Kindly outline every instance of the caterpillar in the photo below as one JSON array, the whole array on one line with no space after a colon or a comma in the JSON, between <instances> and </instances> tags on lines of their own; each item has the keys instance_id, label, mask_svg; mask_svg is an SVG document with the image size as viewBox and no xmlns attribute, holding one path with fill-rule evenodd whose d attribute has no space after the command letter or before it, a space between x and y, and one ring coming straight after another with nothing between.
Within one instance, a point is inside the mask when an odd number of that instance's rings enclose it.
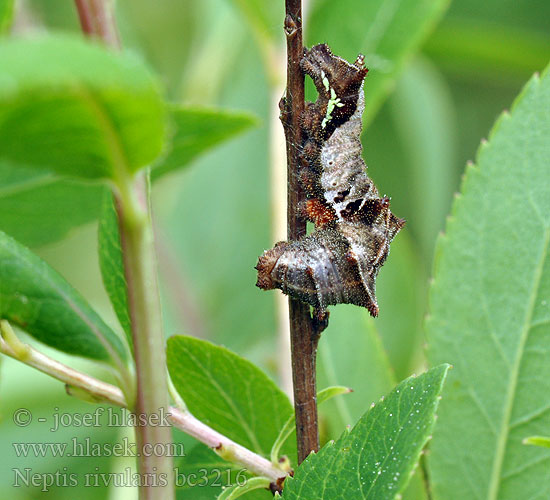
<instances>
[{"instance_id":1,"label":"caterpillar","mask_svg":"<svg viewBox=\"0 0 550 500\"><path fill-rule=\"evenodd\" d=\"M365 102L364 93L364 79L368 71L360 54L353 65L333 54L327 45L321 44L306 50L300 64L302 71L312 78L318 93L317 101L307 103L301 120L303 141L301 145L299 177L307 197L304 205L298 208L304 217L314 223L315 229L312 233L296 241L280 242L260 256L256 267L258 274L257 286L263 290L277 289L312 306L317 317L324 317L328 306L343 303L354 304L366 308L374 318L379 312L375 291L376 277L390 251L390 243L406 222L391 213L389 198L379 196L378 190L367 174L360 139Z\"/></svg>"}]
</instances>

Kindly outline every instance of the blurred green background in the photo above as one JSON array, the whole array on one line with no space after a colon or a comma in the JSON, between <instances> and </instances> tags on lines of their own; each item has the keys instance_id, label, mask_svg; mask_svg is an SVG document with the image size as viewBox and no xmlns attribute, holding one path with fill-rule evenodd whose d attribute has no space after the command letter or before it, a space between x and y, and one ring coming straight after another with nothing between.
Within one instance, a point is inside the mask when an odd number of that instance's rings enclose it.
<instances>
[{"instance_id":1,"label":"blurred green background","mask_svg":"<svg viewBox=\"0 0 550 500\"><path fill-rule=\"evenodd\" d=\"M388 70L387 61L357 45L374 19L362 14L370 2L318 0L307 2L305 33L307 45L326 41L337 54L351 60L363 50L370 70L364 90L376 89L366 120L363 141L369 174L382 192L392 197L392 212L407 219L407 225L392 245L391 255L378 276L379 318L373 321L359 308L341 306L331 308L331 327L323 334L319 355L319 387L334 383L352 386L355 392L321 408L323 439L339 435L344 425L353 424L372 402L407 375L424 370L422 321L426 312L426 293L431 273L433 247L459 185L466 162L474 159L478 145L502 110L508 107L532 73L543 69L550 58L550 3L546 0L457 0L447 7L445 2L418 0L435 11L395 68ZM270 148L284 149L284 142L269 135L284 73L283 2L267 0L157 0L119 0L116 13L124 47L139 53L159 73L169 98L174 101L249 111L260 118L259 127L206 154L186 169L166 176L155 185L153 196L167 335L182 333L200 336L224 345L260 365L277 380L279 361L274 293L264 293L254 286L256 257L273 244L270 180ZM0 495L4 498L75 498L74 488L56 488L45 494L11 488L14 467L53 470L64 467L89 469L90 464L70 458L54 461L15 459L11 444L15 439L10 415L21 406L48 415L56 405L68 411L91 411L89 406L67 397L61 385L34 371L5 358L2 368L0 436L5 466L0 469ZM32 247L89 299L115 329L119 327L101 283L96 254L96 225L92 221L72 229L64 236L38 237L44 215L15 210L20 234L12 234ZM80 31L73 3L67 0L33 0L17 3L13 33L41 30ZM78 492L79 498L126 498L123 490L110 491L89 488ZM415 0L383 1L383 8L401 10L414 9ZM99 429L95 440L120 440L114 429ZM96 466L122 470L128 463L105 459ZM39 428L20 429L20 440L31 441ZM75 435L74 428L64 430L55 440ZM91 365L69 359L89 372ZM393 35L381 34L390 45Z\"/></svg>"}]
</instances>

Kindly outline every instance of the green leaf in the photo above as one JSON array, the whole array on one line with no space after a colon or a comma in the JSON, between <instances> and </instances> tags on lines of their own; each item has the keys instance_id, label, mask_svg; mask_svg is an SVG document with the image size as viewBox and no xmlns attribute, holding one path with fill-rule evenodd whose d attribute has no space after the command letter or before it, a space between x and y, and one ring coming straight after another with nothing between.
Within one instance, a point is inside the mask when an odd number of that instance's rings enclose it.
<instances>
[{"instance_id":1,"label":"green leaf","mask_svg":"<svg viewBox=\"0 0 550 500\"><path fill-rule=\"evenodd\" d=\"M523 440L523 444L531 445L536 446L547 448L550 448L550 439L549 437L537 436L532 436Z\"/></svg>"},{"instance_id":2,"label":"green leaf","mask_svg":"<svg viewBox=\"0 0 550 500\"><path fill-rule=\"evenodd\" d=\"M341 0L336 3L325 0L318 0L313 5L307 36L309 45L327 41L335 54L353 61L360 51L365 55L366 66L371 69L366 81L366 112L367 122L374 116L382 100L391 88L394 80L402 68L408 56L416 50L447 8L448 0L421 0L404 2L400 0L375 0L359 2L355 0Z\"/></svg>"},{"instance_id":3,"label":"green leaf","mask_svg":"<svg viewBox=\"0 0 550 500\"><path fill-rule=\"evenodd\" d=\"M459 2L453 2L449 11L448 16L453 19L457 19L472 18L485 25L493 25L497 24L506 27L523 26L531 31L546 33L548 26L548 19L550 15L550 4L544 1L533 4L511 1L503 4L501 0L487 0L483 2L479 2L476 0L462 0Z\"/></svg>"},{"instance_id":4,"label":"green leaf","mask_svg":"<svg viewBox=\"0 0 550 500\"><path fill-rule=\"evenodd\" d=\"M98 217L101 211L101 202L105 187L101 185L65 180L45 172L22 168L0 161L0 229L24 244L30 246L37 246L63 239L72 228L92 221Z\"/></svg>"},{"instance_id":5,"label":"green leaf","mask_svg":"<svg viewBox=\"0 0 550 500\"><path fill-rule=\"evenodd\" d=\"M347 394L354 391L348 387L342 386L332 386L321 390L317 394L317 404L320 405L329 400L339 395Z\"/></svg>"},{"instance_id":6,"label":"green leaf","mask_svg":"<svg viewBox=\"0 0 550 500\"><path fill-rule=\"evenodd\" d=\"M0 232L0 317L19 327L41 342L64 352L106 362L114 354L126 359L126 352L121 341L78 293L58 274L37 256L8 236Z\"/></svg>"},{"instance_id":7,"label":"green leaf","mask_svg":"<svg viewBox=\"0 0 550 500\"><path fill-rule=\"evenodd\" d=\"M222 491L222 488L227 488L232 485L246 483L251 477L249 471L241 466L226 461L209 448L201 443L197 443L193 448L182 457L176 465L176 486L177 498L188 500L215 500ZM267 491L258 490L253 494L246 495L246 500L273 499L272 494Z\"/></svg>"},{"instance_id":8,"label":"green leaf","mask_svg":"<svg viewBox=\"0 0 550 500\"><path fill-rule=\"evenodd\" d=\"M122 250L117 216L114 205L111 192L106 192L104 196L103 207L98 230L98 239L99 261L101 273L104 285L120 323L126 335L130 347L133 341L132 336L130 319L128 307L127 290L127 284L124 272Z\"/></svg>"},{"instance_id":9,"label":"green leaf","mask_svg":"<svg viewBox=\"0 0 550 500\"><path fill-rule=\"evenodd\" d=\"M377 500L393 498L403 490L409 480L422 449L430 437L441 390L449 365L441 365L418 377L411 377L402 382L385 398L372 407L359 421L351 431L345 431L339 439L324 446L319 453L310 455L297 469L293 478L286 478L283 494L284 499L328 499L343 498L352 500L359 499L373 499Z\"/></svg>"},{"instance_id":10,"label":"green leaf","mask_svg":"<svg viewBox=\"0 0 550 500\"><path fill-rule=\"evenodd\" d=\"M482 2L475 0L462 0L452 3L446 16L424 48L432 59L436 60L437 64L459 76L461 80L470 79L478 90L483 84L481 80L485 79L501 86L512 85L517 93L517 85L522 85L533 73L546 65L550 56L550 48L547 37L550 14L550 3L545 1L525 2L508 1L504 3L500 0L486 0Z\"/></svg>"},{"instance_id":11,"label":"green leaf","mask_svg":"<svg viewBox=\"0 0 550 500\"><path fill-rule=\"evenodd\" d=\"M238 498L242 496L251 491L261 489L269 489L270 483L270 479L262 477L256 477L248 479L243 485L235 485L231 487L226 489L218 496L218 500L233 500Z\"/></svg>"},{"instance_id":12,"label":"green leaf","mask_svg":"<svg viewBox=\"0 0 550 500\"><path fill-rule=\"evenodd\" d=\"M12 19L13 15L14 5L14 0L0 0L0 34L7 32L11 24Z\"/></svg>"},{"instance_id":13,"label":"green leaf","mask_svg":"<svg viewBox=\"0 0 550 500\"><path fill-rule=\"evenodd\" d=\"M256 119L249 113L230 112L222 109L209 109L194 107L181 107L171 104L170 109L174 130L171 148L166 157L160 159L153 167L152 176L154 180L167 172L186 166L200 154L241 133L257 123Z\"/></svg>"},{"instance_id":14,"label":"green leaf","mask_svg":"<svg viewBox=\"0 0 550 500\"><path fill-rule=\"evenodd\" d=\"M168 371L176 389L191 412L199 419L235 441L260 454L267 456L281 429L293 411L291 404L285 394L256 366L226 349L203 340L185 336L175 336L168 339L167 354ZM293 458L295 451L289 446L285 451Z\"/></svg>"},{"instance_id":15,"label":"green leaf","mask_svg":"<svg viewBox=\"0 0 550 500\"><path fill-rule=\"evenodd\" d=\"M342 429L355 423L361 416L369 405L391 390L396 383L373 320L369 317L367 312L356 307L347 305L340 305L331 311L330 323L320 342L318 357L318 385L342 384L352 388L354 392L343 398L338 398L329 402L319 410L329 428L329 437L334 438L340 435ZM350 366L362 367L357 370L350 370Z\"/></svg>"},{"instance_id":16,"label":"green leaf","mask_svg":"<svg viewBox=\"0 0 550 500\"><path fill-rule=\"evenodd\" d=\"M460 195L455 201L445 234L438 241L433 282L430 292L431 315L427 322L430 361L435 364L445 360L455 366L441 410L429 458L434 498L448 500L470 498L498 499L541 498L550 495L550 452L546 449L521 446L524 436L549 434L550 354L550 183L548 179L548 160L550 152L550 76L548 68L542 77L533 76L511 108L500 117L486 142L479 148L476 164L467 168Z\"/></svg>"},{"instance_id":17,"label":"green leaf","mask_svg":"<svg viewBox=\"0 0 550 500\"><path fill-rule=\"evenodd\" d=\"M408 67L397 83L396 90L389 101L393 118L399 135L404 146L411 170L404 195L412 199L413 212L406 215L419 242L425 261L430 262L437 234L444 228L445 216L449 210L455 186L455 162L454 147L456 142L455 131L455 117L451 95L447 83L434 66L426 59L417 57ZM391 176L392 184L396 183L396 172L387 174ZM431 193L429 197L425 197L427 192Z\"/></svg>"},{"instance_id":18,"label":"green leaf","mask_svg":"<svg viewBox=\"0 0 550 500\"><path fill-rule=\"evenodd\" d=\"M499 9L500 5L495 1L486 20L474 19L470 16L458 15L446 18L427 42L424 49L428 56L437 63L438 67L459 76L461 80L468 78L475 82L478 87L483 80L501 84L513 80L513 84L519 86L537 69L544 67L550 55L546 30L537 31L527 27L525 22L517 24L517 16L507 24L495 23L493 15L498 11L510 11L510 9ZM520 15L523 19L533 9L525 8ZM538 14L542 19L547 18L550 12Z\"/></svg>"},{"instance_id":19,"label":"green leaf","mask_svg":"<svg viewBox=\"0 0 550 500\"><path fill-rule=\"evenodd\" d=\"M37 246L62 239L73 228L101 217L103 196L106 189L100 185L63 179L44 170L27 168L0 160L0 229L28 246ZM187 165L196 159L200 154L237 135L257 122L250 114L197 108L182 108L172 104L169 108L171 121L174 131L173 146L168 155L156 163L152 178L157 178L164 173Z\"/></svg>"},{"instance_id":20,"label":"green leaf","mask_svg":"<svg viewBox=\"0 0 550 500\"><path fill-rule=\"evenodd\" d=\"M295 428L295 413L293 413L285 423L271 449L270 458L273 463L277 463L279 460L281 447L291 435ZM325 402L336 396L352 392L352 389L342 386L333 386L323 389L317 393L317 403L318 407Z\"/></svg>"},{"instance_id":21,"label":"green leaf","mask_svg":"<svg viewBox=\"0 0 550 500\"><path fill-rule=\"evenodd\" d=\"M336 398L319 407L322 438L333 439L339 436L343 428L356 422L370 405L392 389L396 384L395 376L381 341L377 328L383 318L373 320L365 310L350 305L340 305L331 311L330 324L320 343L318 357L318 385L342 383L354 389L352 393L342 398ZM402 497L409 500L424 499L422 482L416 473ZM395 263L401 251L395 255L392 247L392 258L386 263L379 280L380 284L385 283L389 289L391 284L385 281L392 277L385 274ZM408 317L408 309L401 299L396 306L388 300L388 306L395 307L401 306L399 313L406 318L393 318L395 327L395 321L402 321ZM397 275L392 282L395 286L400 287ZM410 339L404 338L400 342L410 346ZM399 290L392 295L398 298L403 291ZM356 370L350 370L350 366L362 367ZM385 315L392 316L385 307ZM400 239L395 243L400 245L404 242ZM393 319L389 318L388 329ZM391 297L388 289L388 299Z\"/></svg>"},{"instance_id":22,"label":"green leaf","mask_svg":"<svg viewBox=\"0 0 550 500\"><path fill-rule=\"evenodd\" d=\"M153 161L161 152L165 134L165 111L158 84L144 64L131 55L111 52L98 44L67 36L51 36L25 40L6 40L0 46L0 159L7 160L17 166L36 167L66 175L90 179L105 178L115 179L128 175Z\"/></svg>"}]
</instances>

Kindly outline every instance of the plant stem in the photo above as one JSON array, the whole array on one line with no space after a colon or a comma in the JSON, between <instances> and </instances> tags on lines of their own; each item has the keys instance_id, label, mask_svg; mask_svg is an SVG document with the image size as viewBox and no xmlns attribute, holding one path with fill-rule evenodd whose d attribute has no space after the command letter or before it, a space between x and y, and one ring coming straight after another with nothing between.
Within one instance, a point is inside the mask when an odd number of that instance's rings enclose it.
<instances>
[{"instance_id":1,"label":"plant stem","mask_svg":"<svg viewBox=\"0 0 550 500\"><path fill-rule=\"evenodd\" d=\"M118 166L114 192L121 242L128 297L128 306L131 323L137 382L137 394L129 409L149 424L136 426L135 430L138 452L138 473L145 478L156 478L158 481L147 481L147 486L140 486L139 493L141 500L171 500L175 498L172 456L147 453L145 448L159 444L168 445L173 441L170 427L151 424L153 418L167 412L169 400L165 350L155 250L149 199L149 189L147 175L142 171L134 177L129 176L121 153L116 143L112 149ZM120 49L120 42L110 0L75 0L83 31L90 36L97 36L112 48Z\"/></svg>"},{"instance_id":2,"label":"plant stem","mask_svg":"<svg viewBox=\"0 0 550 500\"><path fill-rule=\"evenodd\" d=\"M299 203L306 198L299 179L299 147L302 142L302 133L300 120L304 109L304 76L299 65L303 55L301 0L286 0L285 30L287 41L287 84L286 95L282 102L282 117L286 138L288 191L287 222L287 235L289 240L296 240L306 235L306 221L300 214L298 210ZM308 305L289 297L289 312L295 409L298 452L298 460L300 464L312 451L318 451L319 446L316 397L316 376L315 359L319 334L313 324Z\"/></svg>"},{"instance_id":3,"label":"plant stem","mask_svg":"<svg viewBox=\"0 0 550 500\"><path fill-rule=\"evenodd\" d=\"M113 13L113 6L111 0L75 0L75 4L77 9L82 30L85 33L89 36L95 36L104 41L109 46L115 48L120 48L120 41Z\"/></svg>"},{"instance_id":4,"label":"plant stem","mask_svg":"<svg viewBox=\"0 0 550 500\"><path fill-rule=\"evenodd\" d=\"M166 372L166 360L159 294L154 241L149 203L149 195L146 175L142 173L132 180L121 180L118 184L121 189L115 196L115 204L118 215L124 266L128 290L128 303L131 322L137 380L137 394L135 408L130 408L138 415L150 416L159 414L168 409L168 384ZM161 474L168 478L167 488L155 487L140 489L141 499L173 499L172 458L167 456L148 456L142 452L138 465L140 474ZM171 429L162 426L146 425L136 427L136 441L140 451L145 446L161 443L167 444L172 442Z\"/></svg>"},{"instance_id":5,"label":"plant stem","mask_svg":"<svg viewBox=\"0 0 550 500\"><path fill-rule=\"evenodd\" d=\"M0 336L0 352L37 369L66 384L69 394L77 396L82 395L77 392L73 392L73 388L81 389L93 397L96 402L103 401L122 407L127 407L123 392L118 387L99 380L65 365L42 353L14 338L13 334L4 339ZM210 447L224 458L246 468L255 475L267 477L274 482L286 476L286 472L280 469L268 460L240 445L201 422L187 411L174 407L169 407L167 414L169 420L176 427ZM0 327L4 336L6 331L10 333L11 329L6 321L1 321Z\"/></svg>"},{"instance_id":6,"label":"plant stem","mask_svg":"<svg viewBox=\"0 0 550 500\"><path fill-rule=\"evenodd\" d=\"M107 401L119 406L127 406L126 400L121 389L78 371L38 351L27 344L22 343L15 335L8 322L4 320L0 320L0 326L2 337L0 340L0 351L5 354L50 376L65 383L69 387L76 387L85 391L94 396L97 401Z\"/></svg>"}]
</instances>

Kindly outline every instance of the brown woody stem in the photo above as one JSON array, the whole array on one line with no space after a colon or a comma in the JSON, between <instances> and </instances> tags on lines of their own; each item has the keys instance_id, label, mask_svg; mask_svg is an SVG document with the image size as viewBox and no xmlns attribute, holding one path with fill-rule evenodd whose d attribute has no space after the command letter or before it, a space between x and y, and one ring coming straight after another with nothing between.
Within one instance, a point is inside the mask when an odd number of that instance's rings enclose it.
<instances>
[{"instance_id":1,"label":"brown woody stem","mask_svg":"<svg viewBox=\"0 0 550 500\"><path fill-rule=\"evenodd\" d=\"M299 179L300 153L299 148L302 142L301 118L304 108L304 76L299 64L303 56L302 27L302 13L301 0L286 0L285 30L287 42L287 82L286 95L281 104L281 117L285 130L286 142L288 182L287 235L289 240L297 240L306 234L306 220L299 214L298 204L306 198ZM295 411L298 453L299 464L313 451L318 451L319 447L316 395L316 353L319 334L312 321L309 305L289 297L289 312Z\"/></svg>"},{"instance_id":2,"label":"brown woody stem","mask_svg":"<svg viewBox=\"0 0 550 500\"><path fill-rule=\"evenodd\" d=\"M83 32L89 36L94 36L103 41L107 45L114 48L120 48L120 41L114 18L112 0L75 0L75 4L77 9L81 26Z\"/></svg>"}]
</instances>

